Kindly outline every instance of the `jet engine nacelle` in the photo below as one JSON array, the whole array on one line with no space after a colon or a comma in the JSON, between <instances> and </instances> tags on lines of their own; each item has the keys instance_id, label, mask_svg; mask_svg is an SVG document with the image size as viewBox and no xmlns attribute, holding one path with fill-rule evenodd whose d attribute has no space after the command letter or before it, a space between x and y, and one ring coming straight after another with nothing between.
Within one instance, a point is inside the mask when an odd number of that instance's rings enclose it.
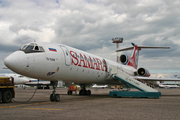
<instances>
[{"instance_id":1,"label":"jet engine nacelle","mask_svg":"<svg viewBox=\"0 0 180 120\"><path fill-rule=\"evenodd\" d=\"M148 77L150 76L150 74L148 70L144 68L139 68L137 71L137 73L139 76Z\"/></svg>"},{"instance_id":2,"label":"jet engine nacelle","mask_svg":"<svg viewBox=\"0 0 180 120\"><path fill-rule=\"evenodd\" d=\"M129 62L129 58L131 58L127 55L123 54L120 56L120 62L125 65L127 65Z\"/></svg>"}]
</instances>

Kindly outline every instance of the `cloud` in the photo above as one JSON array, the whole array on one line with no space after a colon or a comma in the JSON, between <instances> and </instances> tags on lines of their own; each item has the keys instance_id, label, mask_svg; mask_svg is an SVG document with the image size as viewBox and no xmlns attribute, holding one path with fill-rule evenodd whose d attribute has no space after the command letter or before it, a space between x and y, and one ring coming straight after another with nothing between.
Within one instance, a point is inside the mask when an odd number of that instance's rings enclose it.
<instances>
[{"instance_id":1,"label":"cloud","mask_svg":"<svg viewBox=\"0 0 180 120\"><path fill-rule=\"evenodd\" d=\"M3 52L13 52L20 49L20 47L18 46L10 45L0 44L0 51Z\"/></svg>"},{"instance_id":2,"label":"cloud","mask_svg":"<svg viewBox=\"0 0 180 120\"><path fill-rule=\"evenodd\" d=\"M2 43L0 46L0 50L4 52L4 55L9 52L20 48L22 45L35 40L41 42L55 42L64 44L102 56L109 59L114 60L116 55L115 50L115 44L112 44L111 39L115 37L124 37L124 43L119 45L122 48L131 46L131 41L139 45L156 46L170 46L171 50L146 50L142 49L140 52L140 57L139 64L149 69L179 69L179 64L180 52L180 31L179 26L180 22L180 8L179 10L180 2L178 1L158 0L147 1L149 0L132 0L134 1L126 0L80 0L76 1L72 0L56 0L52 1L46 0L41 1L37 0L18 0L14 1L8 0L0 0L0 42ZM131 51L126 51L127 54L131 55Z\"/></svg>"},{"instance_id":3,"label":"cloud","mask_svg":"<svg viewBox=\"0 0 180 120\"><path fill-rule=\"evenodd\" d=\"M163 38L158 40L158 39L154 37L149 37L151 38L148 38L142 42L143 45L150 46L155 46L160 47L158 46L170 47L170 49L146 49L148 50L142 49L141 54L144 57L150 58L151 56L151 58L156 57L175 57L180 56L180 53L176 50L179 50L179 45L178 45L174 43L170 40L167 39L169 38Z\"/></svg>"}]
</instances>

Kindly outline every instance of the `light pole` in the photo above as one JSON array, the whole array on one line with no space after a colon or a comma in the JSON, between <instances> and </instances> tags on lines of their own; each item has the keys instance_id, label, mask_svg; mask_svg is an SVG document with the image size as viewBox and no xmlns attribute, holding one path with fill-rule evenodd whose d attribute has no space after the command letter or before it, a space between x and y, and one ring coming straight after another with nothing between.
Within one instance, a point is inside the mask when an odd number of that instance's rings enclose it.
<instances>
[{"instance_id":1,"label":"light pole","mask_svg":"<svg viewBox=\"0 0 180 120\"><path fill-rule=\"evenodd\" d=\"M177 76L178 75L174 75L176 79ZM176 85L176 80L175 83Z\"/></svg>"},{"instance_id":2,"label":"light pole","mask_svg":"<svg viewBox=\"0 0 180 120\"><path fill-rule=\"evenodd\" d=\"M116 50L118 50L119 46L120 45L118 44L123 42L123 38L119 37L115 37L117 38L112 38L112 43L116 43ZM119 60L118 57L119 59L118 53L117 51L117 62L119 62Z\"/></svg>"}]
</instances>

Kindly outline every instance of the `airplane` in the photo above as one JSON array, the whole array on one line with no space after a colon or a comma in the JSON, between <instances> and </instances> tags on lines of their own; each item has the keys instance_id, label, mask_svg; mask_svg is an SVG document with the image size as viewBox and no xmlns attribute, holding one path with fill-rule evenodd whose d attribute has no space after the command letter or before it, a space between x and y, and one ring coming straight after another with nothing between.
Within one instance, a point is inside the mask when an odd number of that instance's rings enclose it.
<instances>
[{"instance_id":1,"label":"airplane","mask_svg":"<svg viewBox=\"0 0 180 120\"><path fill-rule=\"evenodd\" d=\"M95 84L91 87L96 88L105 88L109 86L107 85L99 85Z\"/></svg>"},{"instance_id":2,"label":"airplane","mask_svg":"<svg viewBox=\"0 0 180 120\"><path fill-rule=\"evenodd\" d=\"M11 73L6 73L4 74L0 74L0 77L13 77L14 79L14 83L15 85L24 84L28 82L29 82L29 78L28 80L26 77L19 74Z\"/></svg>"},{"instance_id":3,"label":"airplane","mask_svg":"<svg viewBox=\"0 0 180 120\"><path fill-rule=\"evenodd\" d=\"M177 85L165 85L159 82L156 83L160 86L158 87L167 88L179 88L179 86Z\"/></svg>"},{"instance_id":4,"label":"airplane","mask_svg":"<svg viewBox=\"0 0 180 120\"><path fill-rule=\"evenodd\" d=\"M91 95L91 91L86 89L86 85L99 84L113 84L115 85L120 84L119 79L121 79L116 76L122 77L122 82L128 82L135 86L140 85L144 87L140 88L136 87L137 89L144 90L145 88L154 92L156 90L148 88L137 80L147 80L143 78L149 78L150 74L148 70L144 68L137 68L138 64L139 51L143 48L149 48L153 49L155 48L168 49L171 47L157 47L139 46L133 43L132 42L132 47L124 48L125 49L116 50L116 52L134 49L131 57L127 55L123 54L119 57L121 63L115 62L81 50L65 45L56 43L51 43L34 42L23 45L20 50L14 52L5 58L4 63L8 68L17 73L33 78L45 80L50 81L53 87L53 91L50 97L50 101L60 101L60 97L59 94L55 94L56 91L57 81L61 80L65 83L73 83L81 85L81 90L79 91L79 95ZM151 80L162 81L166 79L161 78L161 79L156 78ZM173 80L179 81L180 79L170 79Z\"/></svg>"},{"instance_id":5,"label":"airplane","mask_svg":"<svg viewBox=\"0 0 180 120\"><path fill-rule=\"evenodd\" d=\"M37 86L38 89L43 89L43 85L44 87L44 89L50 89L49 85L50 87L51 85L50 81L40 80L30 78L28 83L27 81L25 84L25 85L30 86ZM58 87L63 87L63 82L62 81L58 81Z\"/></svg>"},{"instance_id":6,"label":"airplane","mask_svg":"<svg viewBox=\"0 0 180 120\"><path fill-rule=\"evenodd\" d=\"M24 85L24 90L26 86L27 88L27 86L30 87L31 86L32 87L36 86L38 90L39 89L43 89L43 87L44 85L44 89L50 89L49 85L50 87L50 84L51 86L50 81L39 80L35 79L29 78L29 82L26 82Z\"/></svg>"}]
</instances>

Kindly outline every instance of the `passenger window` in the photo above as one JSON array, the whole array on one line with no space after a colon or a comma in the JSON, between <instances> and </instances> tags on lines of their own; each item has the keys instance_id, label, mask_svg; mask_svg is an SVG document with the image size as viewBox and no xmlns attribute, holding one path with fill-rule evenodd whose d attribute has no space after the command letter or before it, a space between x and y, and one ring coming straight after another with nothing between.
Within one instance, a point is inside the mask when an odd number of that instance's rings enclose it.
<instances>
[{"instance_id":1,"label":"passenger window","mask_svg":"<svg viewBox=\"0 0 180 120\"><path fill-rule=\"evenodd\" d=\"M17 76L20 78L25 77L23 76Z\"/></svg>"}]
</instances>

